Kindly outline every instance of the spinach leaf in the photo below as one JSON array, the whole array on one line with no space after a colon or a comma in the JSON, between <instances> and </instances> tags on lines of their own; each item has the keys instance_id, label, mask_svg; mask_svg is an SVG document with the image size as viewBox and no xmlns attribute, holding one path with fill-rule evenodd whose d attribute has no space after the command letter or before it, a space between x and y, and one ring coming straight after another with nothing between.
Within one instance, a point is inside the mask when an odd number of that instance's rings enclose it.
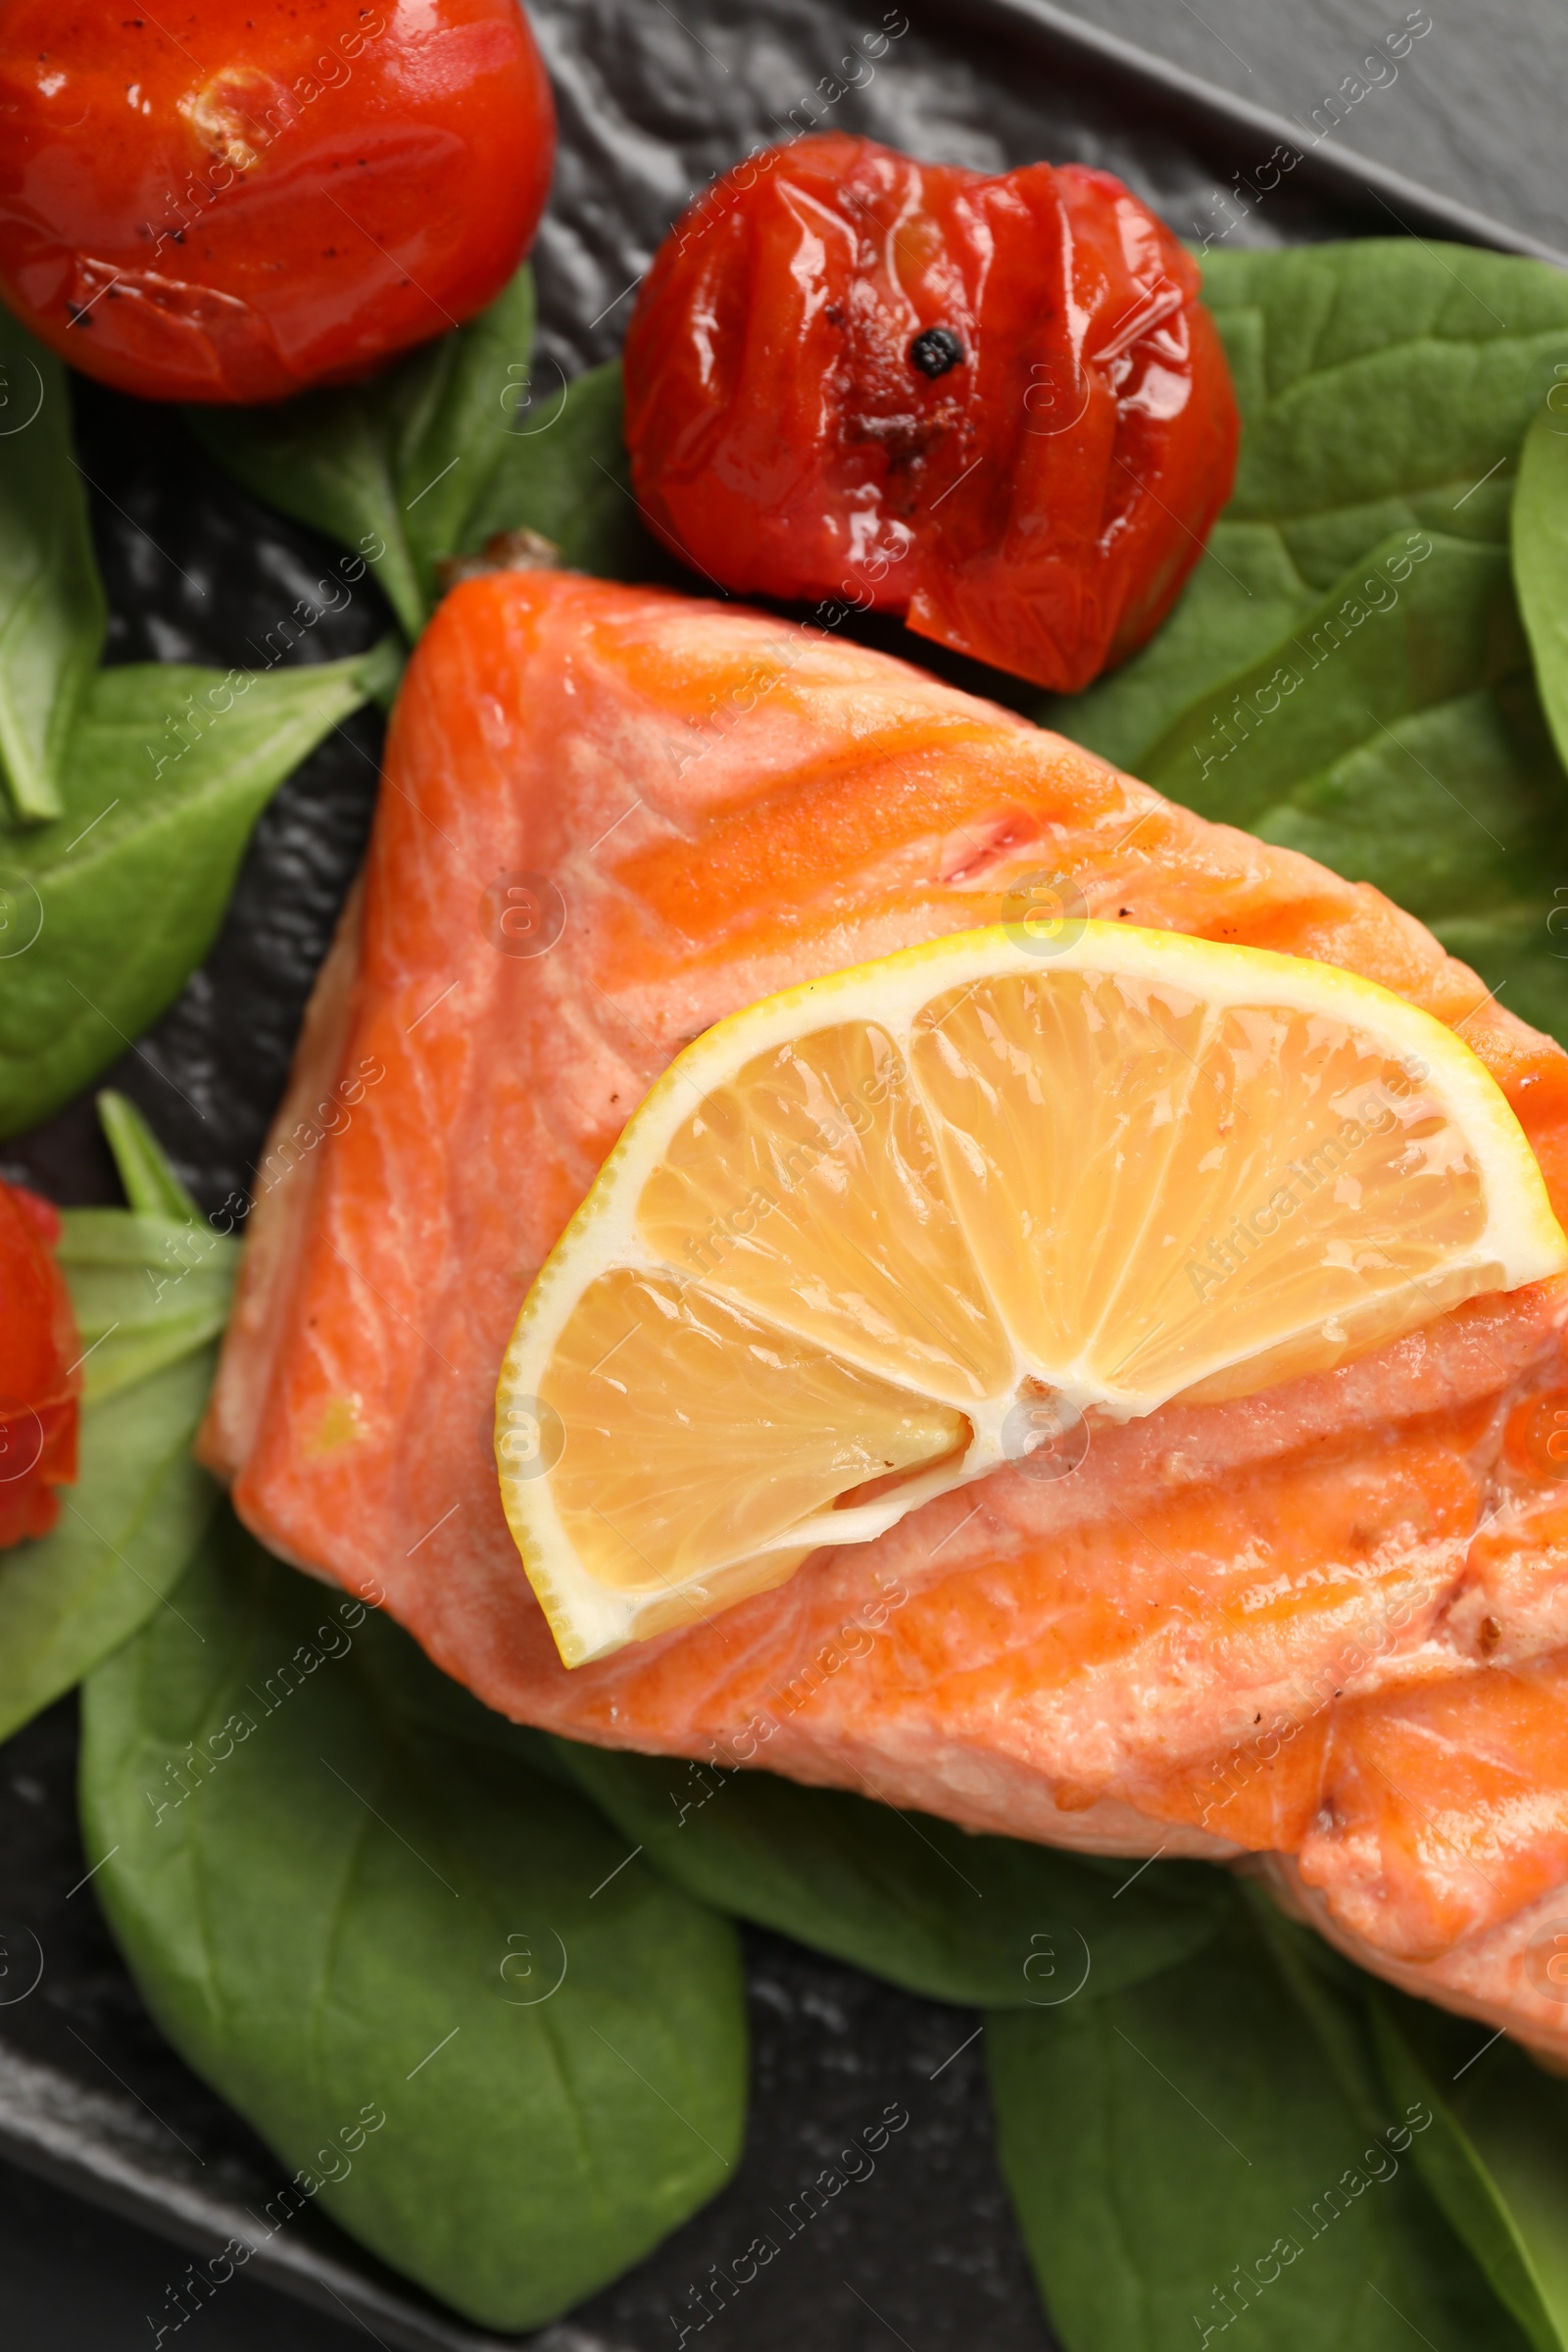
<instances>
[{"instance_id":1,"label":"spinach leaf","mask_svg":"<svg viewBox=\"0 0 1568 2352\"><path fill-rule=\"evenodd\" d=\"M656 1867L698 1898L805 1941L928 1997L980 2005L1022 2006L1104 1994L1197 1952L1216 1933L1227 1883L1202 1866L1112 1863L1004 1838L967 1835L951 1824L840 1791L806 1788L770 1774L556 1741L555 1750L590 1796Z\"/></svg>"},{"instance_id":2,"label":"spinach leaf","mask_svg":"<svg viewBox=\"0 0 1568 2352\"><path fill-rule=\"evenodd\" d=\"M1544 878L1555 870L1568 806L1568 785L1540 709L1502 546L1420 532L1386 539L1300 616L1290 636L1224 681L1224 701L1206 697L1186 709L1141 756L1146 779L1174 799L1376 886L1427 922L1450 950L1479 962L1490 985L1512 984L1509 1006L1568 1036L1568 963L1557 956ZM1499 925L1518 942L1505 967L1497 968L1493 936Z\"/></svg>"},{"instance_id":3,"label":"spinach leaf","mask_svg":"<svg viewBox=\"0 0 1568 2352\"><path fill-rule=\"evenodd\" d=\"M1528 673L1529 655L1509 595L1507 552L1503 547L1417 531L1386 537L1300 615L1290 636L1227 678L1223 703L1206 696L1188 706L1142 753L1143 763L1158 787L1218 821L1241 822L1255 831L1316 776L1341 777L1356 756L1376 751L1405 719L1417 721L1423 744L1445 740L1455 709L1508 678ZM1378 805L1369 793L1347 788L1328 824L1369 814ZM1488 836L1473 818L1467 830L1483 847ZM1454 828L1465 824L1463 808L1452 808Z\"/></svg>"},{"instance_id":4,"label":"spinach leaf","mask_svg":"<svg viewBox=\"0 0 1568 2352\"><path fill-rule=\"evenodd\" d=\"M1041 716L1187 804L1376 884L1426 921L1526 1018L1568 1038L1568 967L1548 931L1550 875L1568 809L1568 782L1541 709L1509 573L1507 533L1522 441L1568 352L1568 278L1541 265L1451 248L1375 241L1207 258L1203 288L1226 342L1245 421L1235 495L1169 623L1142 655L1081 696L1052 703Z\"/></svg>"},{"instance_id":5,"label":"spinach leaf","mask_svg":"<svg viewBox=\"0 0 1568 2352\"><path fill-rule=\"evenodd\" d=\"M71 1289L83 1351L83 1391L77 1482L60 1491L61 1516L52 1534L0 1553L0 1739L18 1729L128 1639L172 1592L203 1539L219 1503L219 1488L190 1457L191 1441L207 1398L239 1250L204 1226L138 1114L123 1099L105 1095L99 1106L133 1208L66 1210L59 1255Z\"/></svg>"},{"instance_id":6,"label":"spinach leaf","mask_svg":"<svg viewBox=\"0 0 1568 2352\"><path fill-rule=\"evenodd\" d=\"M417 636L434 599L433 558L453 550L462 515L473 502L487 468L489 442L506 431L503 396L522 379L508 374L509 367L526 368L534 331L531 278L524 268L487 312L456 332L422 347L362 383L310 391L281 404L216 415L200 408L186 412L193 431L241 482L280 510L327 531L368 560L410 639Z\"/></svg>"},{"instance_id":7,"label":"spinach leaf","mask_svg":"<svg viewBox=\"0 0 1568 2352\"><path fill-rule=\"evenodd\" d=\"M1077 696L1051 698L1038 710L1040 722L1065 734L1128 771L1141 775L1147 751L1194 702L1213 695L1234 672L1262 660L1293 631L1317 599L1314 590L1304 581L1277 530L1266 524L1233 521L1227 514L1215 525L1178 604L1147 649Z\"/></svg>"},{"instance_id":8,"label":"spinach leaf","mask_svg":"<svg viewBox=\"0 0 1568 2352\"><path fill-rule=\"evenodd\" d=\"M1556 382L1525 437L1512 507L1511 540L1514 579L1525 628L1534 657L1537 684L1559 755L1568 763L1568 383Z\"/></svg>"},{"instance_id":9,"label":"spinach leaf","mask_svg":"<svg viewBox=\"0 0 1568 2352\"><path fill-rule=\"evenodd\" d=\"M534 311L531 276L525 266L494 304L477 318L359 385L308 393L279 406L241 412L190 412L193 428L247 487L284 512L329 531L374 563L378 580L411 638L418 634L439 592L437 565L446 557L476 551L494 533L528 527L555 541L569 565L620 577L647 568L653 553L630 494L620 424L620 373L614 363L566 384L532 381Z\"/></svg>"},{"instance_id":10,"label":"spinach leaf","mask_svg":"<svg viewBox=\"0 0 1568 2352\"><path fill-rule=\"evenodd\" d=\"M387 648L346 662L228 674L172 664L133 665L100 670L91 682L72 737L64 815L49 825L0 838L0 1135L28 1127L67 1102L169 1004L210 946L252 827L272 793L316 744L383 682L390 664Z\"/></svg>"},{"instance_id":11,"label":"spinach leaf","mask_svg":"<svg viewBox=\"0 0 1568 2352\"><path fill-rule=\"evenodd\" d=\"M15 817L25 824L55 817L63 812L63 771L67 743L77 707L97 664L105 634L106 607L91 545L82 478L73 463L68 374L64 365L0 309L0 770Z\"/></svg>"},{"instance_id":12,"label":"spinach leaf","mask_svg":"<svg viewBox=\"0 0 1568 2352\"><path fill-rule=\"evenodd\" d=\"M130 1636L172 1592L206 1532L220 1501L219 1488L190 1457L190 1446L212 1381L215 1353L208 1348L172 1360L145 1378L82 1409L76 1485L61 1491L61 1517L52 1534L0 1553L0 1739L9 1736L75 1684Z\"/></svg>"},{"instance_id":13,"label":"spinach leaf","mask_svg":"<svg viewBox=\"0 0 1568 2352\"><path fill-rule=\"evenodd\" d=\"M111 1150L129 1207L137 1213L170 1218L179 1223L194 1224L200 1219L197 1204L173 1171L142 1114L127 1098L107 1089L96 1098L100 1122Z\"/></svg>"},{"instance_id":14,"label":"spinach leaf","mask_svg":"<svg viewBox=\"0 0 1568 2352\"><path fill-rule=\"evenodd\" d=\"M1421 532L1387 539L1302 616L1289 639L1226 680L1224 707L1205 700L1184 711L1142 756L1146 778L1180 802L1368 881L1425 919L1452 951L1479 958L1491 984L1513 980L1510 1005L1568 1035L1568 961L1559 960L1546 926L1543 877L1553 871L1568 807L1568 788L1529 679L1529 656L1513 606L1504 548ZM1492 930L1509 926L1519 943L1503 971L1495 968Z\"/></svg>"},{"instance_id":15,"label":"spinach leaf","mask_svg":"<svg viewBox=\"0 0 1568 2352\"><path fill-rule=\"evenodd\" d=\"M1079 696L1053 701L1047 721L1117 761L1132 765L1180 712L1290 635L1300 615L1382 540L1420 529L1504 545L1521 441L1568 350L1568 277L1544 265L1458 248L1371 239L1252 253L1208 254L1203 264L1203 295L1225 341L1244 424L1234 495L1171 619L1140 656Z\"/></svg>"},{"instance_id":16,"label":"spinach leaf","mask_svg":"<svg viewBox=\"0 0 1568 2352\"><path fill-rule=\"evenodd\" d=\"M667 563L643 524L630 484L630 469L622 433L622 375L619 362L611 362L572 380L548 401L541 397L541 415L514 436L463 536L462 549L479 548L493 533L526 527L555 542L565 565L606 578L639 580L660 576Z\"/></svg>"},{"instance_id":17,"label":"spinach leaf","mask_svg":"<svg viewBox=\"0 0 1568 2352\"><path fill-rule=\"evenodd\" d=\"M1568 2343L1568 2086L1543 2073L1518 2045L1469 2021L1379 1988L1372 1997L1380 2054L1394 2098L1424 2100L1436 2118L1435 2128L1415 2144L1427 2184L1539 2352L1563 2352Z\"/></svg>"},{"instance_id":18,"label":"spinach leaf","mask_svg":"<svg viewBox=\"0 0 1568 2352\"><path fill-rule=\"evenodd\" d=\"M532 1769L533 1746L448 1685L394 1626L271 1560L225 1512L173 1601L85 1686L82 1820L104 1908L151 2009L179 2051L257 2127L295 2176L296 2189L268 2208L273 2224L315 2194L336 2222L478 2323L516 2329L544 2321L622 2271L723 2183L738 2153L744 2118L745 2027L735 1931L648 1869L582 1797Z\"/></svg>"},{"instance_id":19,"label":"spinach leaf","mask_svg":"<svg viewBox=\"0 0 1568 2352\"><path fill-rule=\"evenodd\" d=\"M1485 478L1493 467L1512 475L1524 432L1568 350L1568 276L1549 266L1461 247L1392 238L1211 256L1203 292L1224 336L1247 425L1229 517L1271 526L1307 584L1320 589L1390 531L1422 527L1494 540L1505 537L1511 481Z\"/></svg>"},{"instance_id":20,"label":"spinach leaf","mask_svg":"<svg viewBox=\"0 0 1568 2352\"><path fill-rule=\"evenodd\" d=\"M239 1247L199 1222L110 1208L66 1209L59 1256L71 1289L84 1349L84 1404L96 1405L219 1340L226 1321Z\"/></svg>"},{"instance_id":21,"label":"spinach leaf","mask_svg":"<svg viewBox=\"0 0 1568 2352\"><path fill-rule=\"evenodd\" d=\"M1433 2128L1428 2110L1387 2097L1370 2048L1358 1978L1281 1920L1266 1921L1239 1887L1224 1934L1197 1957L1096 2003L991 2014L986 2044L1003 2167L1053 2321L1070 2352L1163 2352L1240 2329L1233 2341L1280 2352L1400 2352L1421 2337L1437 2352L1524 2352L1521 2335L1418 2179L1410 2151Z\"/></svg>"}]
</instances>

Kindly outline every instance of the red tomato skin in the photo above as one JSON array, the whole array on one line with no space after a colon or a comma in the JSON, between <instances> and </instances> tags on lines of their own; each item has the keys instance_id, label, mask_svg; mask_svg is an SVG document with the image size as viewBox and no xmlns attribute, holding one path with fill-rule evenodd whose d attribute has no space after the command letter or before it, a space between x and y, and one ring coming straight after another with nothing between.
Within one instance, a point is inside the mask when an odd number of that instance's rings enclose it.
<instances>
[{"instance_id":1,"label":"red tomato skin","mask_svg":"<svg viewBox=\"0 0 1568 2352\"><path fill-rule=\"evenodd\" d=\"M1072 692L1148 640L1170 608L1232 486L1240 416L1218 333L1199 299L1199 270L1174 237L1109 173L1039 163L999 176L917 163L869 141L825 133L754 157L714 184L671 230L643 286L625 346L626 425L634 484L646 517L674 553L729 589L902 612L910 629L1047 687ZM911 362L914 337L938 325L956 335L963 358L932 377Z\"/></svg>"},{"instance_id":2,"label":"red tomato skin","mask_svg":"<svg viewBox=\"0 0 1568 2352\"><path fill-rule=\"evenodd\" d=\"M555 149L555 112L541 58L515 0L204 0L146 16L97 0L8 0L0 17L0 293L38 338L90 375L143 397L205 403L270 403L312 384L356 380L401 351L468 318L498 293L530 244L548 193Z\"/></svg>"},{"instance_id":3,"label":"red tomato skin","mask_svg":"<svg viewBox=\"0 0 1568 2352\"><path fill-rule=\"evenodd\" d=\"M59 1516L58 1487L75 1481L81 1351L69 1291L54 1253L61 1227L55 1210L35 1194L0 1181L0 1548L49 1532Z\"/></svg>"}]
</instances>

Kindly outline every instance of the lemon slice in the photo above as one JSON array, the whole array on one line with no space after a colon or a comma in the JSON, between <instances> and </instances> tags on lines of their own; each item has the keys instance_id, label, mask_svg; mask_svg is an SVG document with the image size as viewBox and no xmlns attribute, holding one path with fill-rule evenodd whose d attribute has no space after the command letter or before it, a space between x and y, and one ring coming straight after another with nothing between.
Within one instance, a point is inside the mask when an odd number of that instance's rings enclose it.
<instances>
[{"instance_id":1,"label":"lemon slice","mask_svg":"<svg viewBox=\"0 0 1568 2352\"><path fill-rule=\"evenodd\" d=\"M1455 1033L1383 989L1327 964L1111 924L1079 922L1038 935L1017 924L949 938L788 991L716 1024L672 1062L631 1121L529 1294L506 1356L496 1401L502 1497L525 1567L568 1665L698 1618L784 1580L815 1546L868 1541L920 1502L1007 1462L1069 1474L1102 1420L1145 1415L1174 1396L1218 1400L1337 1364L1484 1291L1509 1289L1564 1270L1568 1252L1529 1145L1493 1078Z\"/></svg>"}]
</instances>

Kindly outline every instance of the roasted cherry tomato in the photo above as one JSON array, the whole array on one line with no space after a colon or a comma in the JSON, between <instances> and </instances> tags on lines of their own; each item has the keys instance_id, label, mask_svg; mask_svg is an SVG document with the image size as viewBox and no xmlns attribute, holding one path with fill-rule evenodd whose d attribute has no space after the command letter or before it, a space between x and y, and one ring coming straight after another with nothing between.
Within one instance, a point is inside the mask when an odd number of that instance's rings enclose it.
<instances>
[{"instance_id":1,"label":"roasted cherry tomato","mask_svg":"<svg viewBox=\"0 0 1568 2352\"><path fill-rule=\"evenodd\" d=\"M911 629L1051 688L1075 690L1147 640L1169 609L1232 485L1240 423L1218 332L1198 299L1198 270L1176 240L1121 183L1102 171L1039 164L1001 175L918 164L871 142L835 134L806 138L751 159L714 184L682 219L657 256L633 318L625 350L627 434L637 494L652 527L688 563L729 588L902 612Z\"/></svg>"},{"instance_id":2,"label":"roasted cherry tomato","mask_svg":"<svg viewBox=\"0 0 1568 2352\"><path fill-rule=\"evenodd\" d=\"M142 396L201 402L270 402L312 383L349 380L472 315L498 293L530 243L548 192L556 138L549 83L517 0L188 0L144 17L122 0L6 0L0 11L0 292L36 335L86 372Z\"/></svg>"},{"instance_id":3,"label":"roasted cherry tomato","mask_svg":"<svg viewBox=\"0 0 1568 2352\"><path fill-rule=\"evenodd\" d=\"M60 1233L59 1217L47 1202L26 1190L0 1182L0 1547L48 1532L59 1514L56 1487L74 1481L76 1467L80 1350L70 1296L53 1251Z\"/></svg>"}]
</instances>

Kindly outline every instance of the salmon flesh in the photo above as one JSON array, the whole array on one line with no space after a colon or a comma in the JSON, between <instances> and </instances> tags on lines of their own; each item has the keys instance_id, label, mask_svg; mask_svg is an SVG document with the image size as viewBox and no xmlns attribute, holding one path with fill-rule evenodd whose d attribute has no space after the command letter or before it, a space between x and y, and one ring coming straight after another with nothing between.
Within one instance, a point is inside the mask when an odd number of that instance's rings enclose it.
<instances>
[{"instance_id":1,"label":"salmon flesh","mask_svg":"<svg viewBox=\"0 0 1568 2352\"><path fill-rule=\"evenodd\" d=\"M1461 1031L1505 1093L1568 1219L1568 1056L1494 1004L1479 979L1374 889L1178 808L1072 744L879 654L745 610L557 573L499 572L464 582L442 604L413 658L394 717L368 867L321 975L259 1183L240 1292L201 1446L257 1536L299 1566L384 1600L443 1668L507 1716L590 1742L760 1765L992 1831L1104 1853L1250 1858L1346 1952L1396 1981L1568 2058L1568 2002L1544 1964L1568 1912L1568 1280L1476 1299L1337 1371L1101 1430L1079 1469L1049 1483L1014 1465L924 1506L872 1544L817 1551L782 1588L572 1672L563 1667L503 1518L492 1452L493 1391L530 1282L657 1073L712 1021L787 986L1013 912L1029 877L1067 876L1092 915L1312 957L1364 974Z\"/></svg>"}]
</instances>

